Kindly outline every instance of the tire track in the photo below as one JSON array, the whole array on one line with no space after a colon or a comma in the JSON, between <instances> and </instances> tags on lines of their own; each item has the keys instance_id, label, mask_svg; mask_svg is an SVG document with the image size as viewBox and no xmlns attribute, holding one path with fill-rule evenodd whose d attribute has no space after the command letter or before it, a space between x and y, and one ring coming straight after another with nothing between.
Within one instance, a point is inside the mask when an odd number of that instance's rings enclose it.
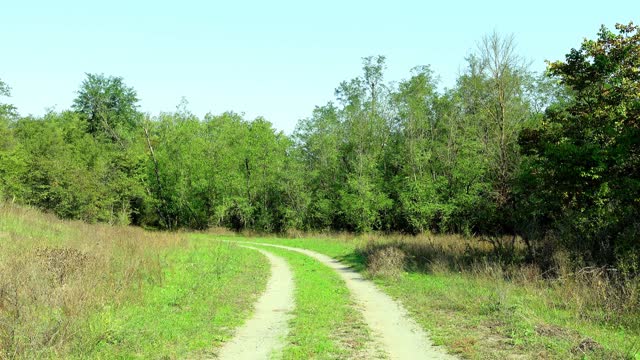
<instances>
[{"instance_id":1,"label":"tire track","mask_svg":"<svg viewBox=\"0 0 640 360\"><path fill-rule=\"evenodd\" d=\"M425 331L409 317L403 306L381 291L370 281L364 279L362 275L349 267L330 257L310 250L280 245L261 243L248 242L248 244L274 247L302 253L315 259L335 270L342 278L362 312L364 318L372 333L373 340L378 342L381 347L391 359L457 359L447 353L441 348L434 346Z\"/></svg>"},{"instance_id":2,"label":"tire track","mask_svg":"<svg viewBox=\"0 0 640 360\"><path fill-rule=\"evenodd\" d=\"M266 289L257 302L253 316L241 327L237 331L234 337L229 342L225 343L219 353L218 358L225 360L258 360L271 358L272 354L276 354L281 351L285 344L285 339L289 331L288 323L291 317L290 313L294 308L294 284L292 272L284 259L264 250L249 246L239 245L240 246L258 251L268 258L271 265L271 275L268 281Z\"/></svg>"}]
</instances>

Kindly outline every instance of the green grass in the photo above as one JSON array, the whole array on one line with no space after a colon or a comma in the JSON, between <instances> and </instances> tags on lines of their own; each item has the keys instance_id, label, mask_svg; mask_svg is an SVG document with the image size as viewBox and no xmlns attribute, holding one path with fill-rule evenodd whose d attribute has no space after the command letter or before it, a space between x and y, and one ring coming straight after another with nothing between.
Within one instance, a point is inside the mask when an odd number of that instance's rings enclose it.
<instances>
[{"instance_id":1,"label":"green grass","mask_svg":"<svg viewBox=\"0 0 640 360\"><path fill-rule=\"evenodd\" d=\"M76 221L64 221L31 208L0 203L0 359L109 359L210 357L220 343L229 339L235 327L240 326L250 314L254 302L264 289L269 272L269 263L263 256L254 251L215 241L188 238L182 234L145 231L139 228L88 224Z\"/></svg>"},{"instance_id":2,"label":"green grass","mask_svg":"<svg viewBox=\"0 0 640 360\"><path fill-rule=\"evenodd\" d=\"M269 263L258 252L215 241L208 234L188 238L179 234L148 232L141 229L63 221L31 209L0 204L0 334L0 358L30 359L35 358L173 358L210 356L250 314L253 303L265 287ZM612 314L611 309L582 306L564 298L563 283L546 281L509 281L497 274L450 271L446 266L436 267L427 272L402 273L398 279L374 278L375 282L385 291L402 302L435 341L465 358L478 359L518 358L591 359L640 358L640 327L637 314ZM297 307L285 355L286 359L366 357L365 345L368 335L343 283L331 269L301 254L266 248L286 258L295 274ZM226 237L227 239L266 242L305 248L329 255L366 272L365 260L357 251L363 240L293 239ZM582 353L574 349L586 338L594 339L604 349Z\"/></svg>"},{"instance_id":3,"label":"green grass","mask_svg":"<svg viewBox=\"0 0 640 360\"><path fill-rule=\"evenodd\" d=\"M296 305L290 325L290 333L286 340L287 344L283 351L283 359L338 359L364 357L365 347L368 337L367 329L360 314L354 307L349 292L344 283L332 269L305 255L271 247L262 247L267 251L285 259L291 267L294 276Z\"/></svg>"},{"instance_id":4,"label":"green grass","mask_svg":"<svg viewBox=\"0 0 640 360\"><path fill-rule=\"evenodd\" d=\"M638 334L630 334L620 329L598 326L575 317L570 310L551 310L545 295L510 283L453 274L420 274L414 273L405 275L393 282L377 279L377 283L386 291L403 302L419 323L430 330L436 343L445 345L452 350L469 358L482 359L500 359L516 354L531 358L539 357L560 359L579 358L609 359L630 357L632 342L638 340ZM587 335L609 349L585 353L572 350Z\"/></svg>"},{"instance_id":5,"label":"green grass","mask_svg":"<svg viewBox=\"0 0 640 360\"><path fill-rule=\"evenodd\" d=\"M620 359L631 358L640 359L640 329L622 324L594 321L592 315L581 314L577 309L558 301L562 293L553 283L543 282L524 284L491 277L442 269L431 273L417 272L405 273L396 279L377 278L373 279L383 290L404 304L417 322L429 331L435 343L441 345L465 358L476 359L501 359L511 356L533 359ZM305 248L329 255L351 265L360 271L366 271L364 260L355 250L362 242L325 239L298 239L252 238L248 240ZM586 338L593 339L604 348L593 351L580 352L576 347ZM627 319L629 324L638 323L632 319ZM245 240L237 236L235 240Z\"/></svg>"},{"instance_id":6,"label":"green grass","mask_svg":"<svg viewBox=\"0 0 640 360\"><path fill-rule=\"evenodd\" d=\"M161 286L154 287L145 292L140 303L111 308L96 314L91 321L91 338L96 339L94 347L84 345L78 355L83 358L162 358L167 359L182 358L187 354L194 356L209 356L221 343L230 339L234 329L242 324L250 314L253 303L264 289L269 271L269 265L266 259L254 251L226 243L193 240L187 248L172 251L166 261L171 265L167 267Z\"/></svg>"}]
</instances>

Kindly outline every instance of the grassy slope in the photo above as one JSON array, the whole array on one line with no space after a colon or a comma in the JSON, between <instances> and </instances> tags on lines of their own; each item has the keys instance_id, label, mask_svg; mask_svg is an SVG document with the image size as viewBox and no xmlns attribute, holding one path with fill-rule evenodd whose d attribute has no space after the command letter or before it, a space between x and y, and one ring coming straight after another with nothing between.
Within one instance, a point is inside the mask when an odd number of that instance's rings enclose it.
<instances>
[{"instance_id":1,"label":"grassy slope","mask_svg":"<svg viewBox=\"0 0 640 360\"><path fill-rule=\"evenodd\" d=\"M92 338L101 339L89 352L81 351L81 357L100 358L184 358L185 354L209 357L221 343L230 339L235 328L241 325L248 316L253 303L265 288L269 265L262 256L253 251L228 244L195 241L187 248L174 250L167 258L168 265L162 286L149 288L138 303L124 304L116 309L110 309L97 313L91 320Z\"/></svg>"},{"instance_id":2,"label":"grassy slope","mask_svg":"<svg viewBox=\"0 0 640 360\"><path fill-rule=\"evenodd\" d=\"M256 252L217 242L191 240L182 235L150 232L135 228L94 225L60 220L32 209L0 204L0 358L161 358L174 358L211 352L219 342L228 338L233 330L249 315L251 304L263 289L269 272L267 260Z\"/></svg>"},{"instance_id":3,"label":"grassy slope","mask_svg":"<svg viewBox=\"0 0 640 360\"><path fill-rule=\"evenodd\" d=\"M406 273L397 279L375 278L376 283L389 294L398 299L407 307L417 321L429 330L436 344L442 344L465 358L482 359L501 359L510 355L523 358L586 359L640 358L640 330L585 319L572 308L566 306L566 302L557 301L562 292L545 285L525 285L473 275L440 271L435 273ZM345 261L363 272L365 268L364 259L354 253L358 242L331 240L252 238L251 241L274 243L311 249ZM592 338L606 349L582 352L574 348L586 337Z\"/></svg>"}]
</instances>

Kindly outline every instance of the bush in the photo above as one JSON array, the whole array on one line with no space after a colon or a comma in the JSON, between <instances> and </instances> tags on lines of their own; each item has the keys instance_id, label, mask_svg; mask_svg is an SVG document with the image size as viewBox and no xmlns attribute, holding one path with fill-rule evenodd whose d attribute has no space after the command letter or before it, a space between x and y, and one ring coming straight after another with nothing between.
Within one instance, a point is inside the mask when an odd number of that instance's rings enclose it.
<instances>
[{"instance_id":1,"label":"bush","mask_svg":"<svg viewBox=\"0 0 640 360\"><path fill-rule=\"evenodd\" d=\"M376 277L376 276L392 278L397 278L404 272L407 261L407 257L405 252L394 246L386 246L381 248L370 242L363 251L365 255L367 270L370 275Z\"/></svg>"}]
</instances>

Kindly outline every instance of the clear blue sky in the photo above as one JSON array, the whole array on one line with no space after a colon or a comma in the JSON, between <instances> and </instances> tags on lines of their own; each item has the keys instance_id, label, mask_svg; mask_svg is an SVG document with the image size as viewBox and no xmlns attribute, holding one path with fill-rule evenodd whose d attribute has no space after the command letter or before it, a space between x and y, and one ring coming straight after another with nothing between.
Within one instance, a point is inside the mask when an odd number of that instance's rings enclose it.
<instances>
[{"instance_id":1,"label":"clear blue sky","mask_svg":"<svg viewBox=\"0 0 640 360\"><path fill-rule=\"evenodd\" d=\"M514 34L521 55L531 61L533 70L544 70L544 60L562 59L569 49L578 46L584 37L594 38L601 24L612 28L616 22L640 21L640 0L600 1L437 1L294 1L174 1L169 4L161 1L52 1L6 0L0 8L0 78L13 88L11 100L22 115L42 115L50 107L60 110L69 108L85 72L122 76L127 84L137 89L143 111L155 114L161 111L173 111L183 96L187 98L190 110L199 116L231 110L245 113L248 118L263 115L278 128L290 134L298 119L309 116L314 107L332 100L335 87L342 81L360 75L361 57L380 54L388 57L386 80L399 80L407 77L412 66L429 64L440 77L442 87L451 87L464 64L464 59L482 36L495 30L503 34Z\"/></svg>"}]
</instances>

